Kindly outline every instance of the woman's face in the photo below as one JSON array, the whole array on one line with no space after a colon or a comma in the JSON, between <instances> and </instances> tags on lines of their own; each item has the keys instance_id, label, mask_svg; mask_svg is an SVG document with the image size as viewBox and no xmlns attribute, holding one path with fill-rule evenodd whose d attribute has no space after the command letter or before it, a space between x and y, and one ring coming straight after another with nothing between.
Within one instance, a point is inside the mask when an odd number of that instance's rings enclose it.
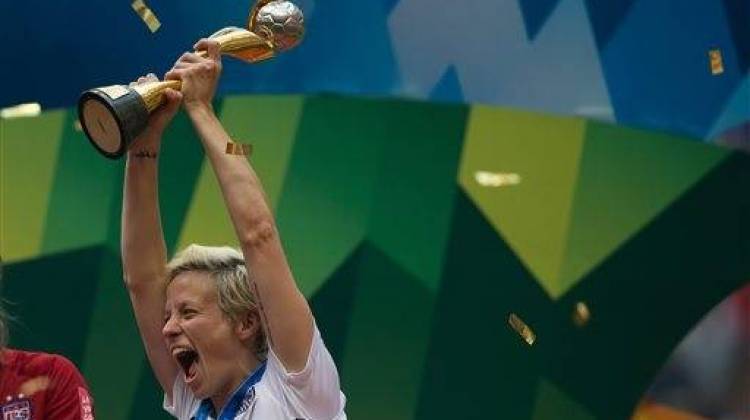
<instances>
[{"instance_id":1,"label":"woman's face","mask_svg":"<svg viewBox=\"0 0 750 420\"><path fill-rule=\"evenodd\" d=\"M165 318L163 333L167 347L175 362L182 370L186 384L197 398L202 399L231 392L242 380L245 374L240 367L245 365L250 350L243 342L243 332L235 323L225 316L218 305L215 281L205 272L189 271L177 275L169 285L166 293Z\"/></svg>"}]
</instances>

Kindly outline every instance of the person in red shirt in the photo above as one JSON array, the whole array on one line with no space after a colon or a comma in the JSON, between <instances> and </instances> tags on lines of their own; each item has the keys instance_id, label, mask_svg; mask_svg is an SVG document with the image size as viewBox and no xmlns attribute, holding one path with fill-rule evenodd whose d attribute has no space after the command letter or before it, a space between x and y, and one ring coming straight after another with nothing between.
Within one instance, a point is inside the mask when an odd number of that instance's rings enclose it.
<instances>
[{"instance_id":1,"label":"person in red shirt","mask_svg":"<svg viewBox=\"0 0 750 420\"><path fill-rule=\"evenodd\" d=\"M60 355L11 349L6 347L8 334L5 315L0 307L0 420L94 420L93 402L84 379L72 362ZM2 263L0 259L0 281L2 278Z\"/></svg>"}]
</instances>

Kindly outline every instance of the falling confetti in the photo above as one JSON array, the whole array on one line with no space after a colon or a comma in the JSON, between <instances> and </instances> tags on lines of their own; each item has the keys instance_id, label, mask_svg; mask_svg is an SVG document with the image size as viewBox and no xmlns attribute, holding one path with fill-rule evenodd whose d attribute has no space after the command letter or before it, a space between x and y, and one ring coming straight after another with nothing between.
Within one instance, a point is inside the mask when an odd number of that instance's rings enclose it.
<instances>
[{"instance_id":1,"label":"falling confetti","mask_svg":"<svg viewBox=\"0 0 750 420\"><path fill-rule=\"evenodd\" d=\"M499 173L484 171L477 171L475 174L475 179L478 184L487 187L499 187L517 185L521 182L521 178L519 174L515 173Z\"/></svg>"},{"instance_id":2,"label":"falling confetti","mask_svg":"<svg viewBox=\"0 0 750 420\"><path fill-rule=\"evenodd\" d=\"M536 336L532 329L525 323L515 314L511 313L508 319L509 324L530 347L536 342Z\"/></svg>"},{"instance_id":3,"label":"falling confetti","mask_svg":"<svg viewBox=\"0 0 750 420\"><path fill-rule=\"evenodd\" d=\"M38 376L33 378L26 381L20 386L19 391L26 396L31 396L40 391L46 390L49 386L50 380L48 376Z\"/></svg>"},{"instance_id":4,"label":"falling confetti","mask_svg":"<svg viewBox=\"0 0 750 420\"><path fill-rule=\"evenodd\" d=\"M147 6L143 0L134 0L131 4L132 8L139 16L147 26L152 33L156 32L160 28L161 24L156 16L151 9Z\"/></svg>"},{"instance_id":5,"label":"falling confetti","mask_svg":"<svg viewBox=\"0 0 750 420\"><path fill-rule=\"evenodd\" d=\"M0 118L5 119L19 118L28 117L34 117L40 115L42 110L40 103L26 103L10 107L0 109Z\"/></svg>"},{"instance_id":6,"label":"falling confetti","mask_svg":"<svg viewBox=\"0 0 750 420\"><path fill-rule=\"evenodd\" d=\"M583 302L578 302L575 307L573 314L573 321L576 326L581 327L587 325L590 319L591 315L590 311L587 305Z\"/></svg>"},{"instance_id":7,"label":"falling confetti","mask_svg":"<svg viewBox=\"0 0 750 420\"><path fill-rule=\"evenodd\" d=\"M711 73L714 75L718 75L723 73L724 71L723 61L720 49L713 49L709 50L709 54Z\"/></svg>"},{"instance_id":8,"label":"falling confetti","mask_svg":"<svg viewBox=\"0 0 750 420\"><path fill-rule=\"evenodd\" d=\"M248 144L242 144L238 143L228 142L226 148L226 154L250 156L252 152L252 146Z\"/></svg>"}]
</instances>

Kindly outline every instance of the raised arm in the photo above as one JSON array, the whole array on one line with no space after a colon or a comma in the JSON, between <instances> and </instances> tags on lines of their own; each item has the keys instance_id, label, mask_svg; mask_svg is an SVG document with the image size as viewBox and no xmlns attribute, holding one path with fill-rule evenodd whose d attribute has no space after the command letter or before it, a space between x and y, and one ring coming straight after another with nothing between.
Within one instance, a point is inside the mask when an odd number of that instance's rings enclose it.
<instances>
[{"instance_id":1,"label":"raised arm","mask_svg":"<svg viewBox=\"0 0 750 420\"><path fill-rule=\"evenodd\" d=\"M145 346L146 353L156 377L166 393L171 396L173 382L176 377L178 368L166 348L161 331L162 330L166 288L164 281L165 268L167 263L166 250L160 219L158 200L158 157L163 130L172 118L179 107L181 96L179 92L169 90L165 93L166 103L153 114L147 128L128 153L125 174L122 214L122 224L121 247L124 278L130 297L139 331Z\"/></svg>"},{"instance_id":2,"label":"raised arm","mask_svg":"<svg viewBox=\"0 0 750 420\"><path fill-rule=\"evenodd\" d=\"M313 332L313 321L310 309L304 297L297 287L286 259L271 210L266 198L260 181L245 157L226 153L226 146L231 140L215 115L211 105L221 67L218 44L214 41L204 39L195 45L196 50L208 50L207 59L188 53L182 56L173 69L165 77L182 80L183 104L203 144L207 156L214 170L252 278L252 288L259 303L262 318L270 346L289 372L297 372L304 368L311 345Z\"/></svg>"}]
</instances>

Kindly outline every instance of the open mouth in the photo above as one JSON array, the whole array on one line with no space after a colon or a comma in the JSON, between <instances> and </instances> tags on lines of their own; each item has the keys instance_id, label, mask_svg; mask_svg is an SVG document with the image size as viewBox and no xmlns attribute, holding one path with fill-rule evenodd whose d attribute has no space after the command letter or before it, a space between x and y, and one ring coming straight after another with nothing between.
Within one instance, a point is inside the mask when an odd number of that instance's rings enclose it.
<instances>
[{"instance_id":1,"label":"open mouth","mask_svg":"<svg viewBox=\"0 0 750 420\"><path fill-rule=\"evenodd\" d=\"M197 373L197 365L199 361L199 357L198 353L194 350L190 349L180 349L174 356L180 366L183 370L185 375L185 379L186 383L190 383L195 377Z\"/></svg>"}]
</instances>

